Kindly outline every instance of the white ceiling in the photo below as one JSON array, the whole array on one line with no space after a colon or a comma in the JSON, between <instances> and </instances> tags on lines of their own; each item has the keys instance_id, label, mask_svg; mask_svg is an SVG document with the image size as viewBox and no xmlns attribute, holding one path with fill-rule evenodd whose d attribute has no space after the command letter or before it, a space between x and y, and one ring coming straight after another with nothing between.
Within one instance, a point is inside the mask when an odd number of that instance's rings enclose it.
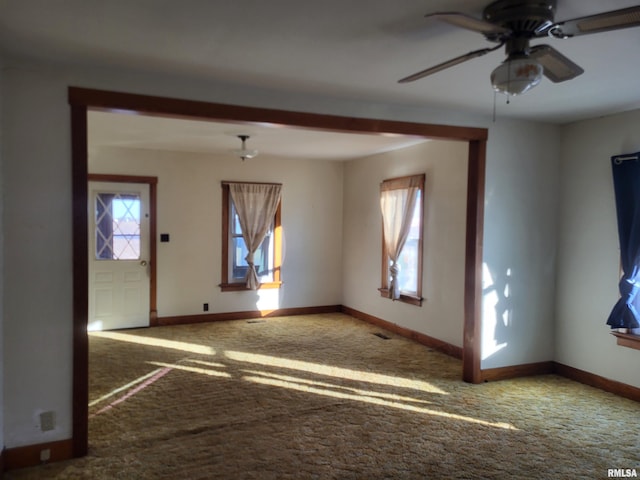
<instances>
[{"instance_id":1,"label":"white ceiling","mask_svg":"<svg viewBox=\"0 0 640 480\"><path fill-rule=\"evenodd\" d=\"M316 2L285 0L0 0L0 46L6 53L65 62L175 74L262 88L379 103L445 108L485 115L492 114L494 97L489 81L490 72L503 60L503 52L495 52L410 84L397 84L398 79L422 69L479 48L491 46L481 35L423 18L426 13L440 11L460 11L479 17L489 0L324 0ZM545 79L532 91L505 104L504 96L498 99L499 116L562 123L609 114L640 107L640 27L561 40L551 38L532 42L551 44L586 70L583 76L557 85ZM556 21L632 6L639 0L558 0Z\"/></svg>"},{"instance_id":2,"label":"white ceiling","mask_svg":"<svg viewBox=\"0 0 640 480\"><path fill-rule=\"evenodd\" d=\"M240 133L251 136L246 142L246 148L259 150L259 157L271 156L281 158L317 160L350 160L406 147L427 141L424 137L390 134L358 134L322 131L268 124L239 124L192 120L91 111L88 120L88 135L90 152L102 147L113 147L163 150L233 156L233 151L241 147Z\"/></svg>"}]
</instances>

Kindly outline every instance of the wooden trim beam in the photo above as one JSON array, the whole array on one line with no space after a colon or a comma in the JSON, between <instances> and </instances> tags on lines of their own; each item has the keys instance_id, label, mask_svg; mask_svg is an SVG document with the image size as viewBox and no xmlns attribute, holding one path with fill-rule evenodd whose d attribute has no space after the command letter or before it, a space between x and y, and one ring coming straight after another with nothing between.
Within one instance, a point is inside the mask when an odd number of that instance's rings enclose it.
<instances>
[{"instance_id":1,"label":"wooden trim beam","mask_svg":"<svg viewBox=\"0 0 640 480\"><path fill-rule=\"evenodd\" d=\"M40 456L42 451L49 450L49 459L46 463L68 460L75 456L73 441L71 439L31 445L6 449L3 454L5 469L11 470L40 465L43 463Z\"/></svg>"},{"instance_id":2,"label":"wooden trim beam","mask_svg":"<svg viewBox=\"0 0 640 480\"><path fill-rule=\"evenodd\" d=\"M633 400L640 402L640 388L610 379L553 361L555 373L559 375L578 382Z\"/></svg>"},{"instance_id":3,"label":"wooden trim beam","mask_svg":"<svg viewBox=\"0 0 640 480\"><path fill-rule=\"evenodd\" d=\"M481 370L481 379L483 382L504 380L522 377L549 374L555 373L555 371L553 362L549 361L547 362L543 362L510 366Z\"/></svg>"},{"instance_id":4,"label":"wooden trim beam","mask_svg":"<svg viewBox=\"0 0 640 480\"><path fill-rule=\"evenodd\" d=\"M272 310L258 310L220 313L212 313L196 315L176 316L158 317L158 326L164 326L203 323L221 321L242 320L280 316L310 315L314 314L331 313L341 312L341 305L328 305L326 306L304 307L285 308Z\"/></svg>"},{"instance_id":5,"label":"wooden trim beam","mask_svg":"<svg viewBox=\"0 0 640 480\"><path fill-rule=\"evenodd\" d=\"M88 173L87 176L89 181L105 182L122 183L136 183L153 185L157 185L159 179L155 176L142 176L132 175L110 174Z\"/></svg>"},{"instance_id":6,"label":"wooden trim beam","mask_svg":"<svg viewBox=\"0 0 640 480\"><path fill-rule=\"evenodd\" d=\"M463 378L465 382L476 383L481 383L481 329L482 307L482 272L485 174L486 166L486 140L478 140L469 142L468 165L466 233L465 262L464 313L463 366Z\"/></svg>"},{"instance_id":7,"label":"wooden trim beam","mask_svg":"<svg viewBox=\"0 0 640 480\"><path fill-rule=\"evenodd\" d=\"M72 428L73 436L72 445L73 457L86 456L88 449L88 362L89 346L87 330L88 314L88 235L87 200L88 196L87 127L87 106L73 105L71 110L72 191L73 293L73 317L72 410Z\"/></svg>"},{"instance_id":8,"label":"wooden trim beam","mask_svg":"<svg viewBox=\"0 0 640 480\"><path fill-rule=\"evenodd\" d=\"M157 323L158 312L157 311L157 287L158 257L157 253L158 249L157 218L157 177L151 177L156 179L155 183L149 183L149 212L151 220L149 227L150 244L149 247L150 263L149 267L150 283L150 307L149 318L150 326L155 326Z\"/></svg>"},{"instance_id":9,"label":"wooden trim beam","mask_svg":"<svg viewBox=\"0 0 640 480\"><path fill-rule=\"evenodd\" d=\"M636 401L640 401L640 388L610 379L553 361L503 367L491 369L482 370L481 375L482 381L496 381L536 375L554 374L616 395Z\"/></svg>"},{"instance_id":10,"label":"wooden trim beam","mask_svg":"<svg viewBox=\"0 0 640 480\"><path fill-rule=\"evenodd\" d=\"M393 133L424 136L435 139L466 140L486 140L488 135L487 128L467 127L348 117L233 105L189 100L73 87L69 87L68 100L70 104L89 107L93 110L110 111L135 114L141 113L166 117L220 120L240 123L253 122L266 122L276 124L348 132Z\"/></svg>"}]
</instances>

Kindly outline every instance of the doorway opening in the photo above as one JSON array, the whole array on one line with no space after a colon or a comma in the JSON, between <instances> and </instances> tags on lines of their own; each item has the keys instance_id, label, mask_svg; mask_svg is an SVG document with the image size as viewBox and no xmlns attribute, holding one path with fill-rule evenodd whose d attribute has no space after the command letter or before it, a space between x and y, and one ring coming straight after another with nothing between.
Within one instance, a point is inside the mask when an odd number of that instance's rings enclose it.
<instances>
[{"instance_id":1,"label":"doorway opening","mask_svg":"<svg viewBox=\"0 0 640 480\"><path fill-rule=\"evenodd\" d=\"M458 140L468 142L467 202L465 252L464 329L463 342L463 381L480 383L481 280L485 167L487 129L325 115L229 105L70 87L68 93L71 108L73 224L73 333L73 455L77 457L86 455L88 447L88 337L87 332L88 310L88 224L86 207L88 199L88 137L87 114L89 110L129 112L168 117L225 121L243 124L259 122L330 131L414 135L432 139Z\"/></svg>"}]
</instances>

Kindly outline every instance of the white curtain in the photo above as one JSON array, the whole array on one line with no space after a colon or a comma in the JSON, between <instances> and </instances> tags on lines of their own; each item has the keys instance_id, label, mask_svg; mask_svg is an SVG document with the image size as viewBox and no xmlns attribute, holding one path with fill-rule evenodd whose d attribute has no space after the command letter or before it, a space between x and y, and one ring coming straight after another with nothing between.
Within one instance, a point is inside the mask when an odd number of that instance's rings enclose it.
<instances>
[{"instance_id":1,"label":"white curtain","mask_svg":"<svg viewBox=\"0 0 640 480\"><path fill-rule=\"evenodd\" d=\"M259 281L254 264L254 255L265 237L270 227L280 200L281 190L281 185L274 184L229 183L230 193L238 215L243 238L248 251L246 258L248 269L246 279L246 286L254 290L258 288Z\"/></svg>"},{"instance_id":2,"label":"white curtain","mask_svg":"<svg viewBox=\"0 0 640 480\"><path fill-rule=\"evenodd\" d=\"M406 177L406 178L383 182L381 185L380 200L383 222L383 230L385 246L391 265L389 269L390 276L389 293L389 298L396 299L400 298L400 291L398 281L399 266L397 262L408 235L411 225L411 221L420 185L420 178L414 177Z\"/></svg>"}]
</instances>

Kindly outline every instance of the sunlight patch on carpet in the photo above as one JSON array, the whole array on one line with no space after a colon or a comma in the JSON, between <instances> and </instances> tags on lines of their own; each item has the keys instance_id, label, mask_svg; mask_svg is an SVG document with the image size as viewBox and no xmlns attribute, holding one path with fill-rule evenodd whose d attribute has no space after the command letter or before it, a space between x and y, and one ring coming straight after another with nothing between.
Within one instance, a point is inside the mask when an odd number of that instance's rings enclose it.
<instances>
[{"instance_id":1,"label":"sunlight patch on carpet","mask_svg":"<svg viewBox=\"0 0 640 480\"><path fill-rule=\"evenodd\" d=\"M118 332L107 331L101 332L90 332L89 335L102 338L144 345L164 348L178 350L191 353L207 355L215 355L215 351L212 347L185 342L136 335Z\"/></svg>"},{"instance_id":2,"label":"sunlight patch on carpet","mask_svg":"<svg viewBox=\"0 0 640 480\"><path fill-rule=\"evenodd\" d=\"M229 378L232 376L229 373L225 372L197 367L190 366L176 363L172 364L152 361L147 363L154 365L164 367L195 373L204 374L210 376Z\"/></svg>"},{"instance_id":3,"label":"sunlight patch on carpet","mask_svg":"<svg viewBox=\"0 0 640 480\"><path fill-rule=\"evenodd\" d=\"M221 368L226 368L226 365L216 362L211 362L194 359L189 358L182 361L186 362L193 363L206 366L208 367Z\"/></svg>"},{"instance_id":4,"label":"sunlight patch on carpet","mask_svg":"<svg viewBox=\"0 0 640 480\"><path fill-rule=\"evenodd\" d=\"M302 361L279 357L235 351L226 351L225 355L232 360L267 366L303 371L320 375L391 386L413 389L425 392L447 395L448 393L434 385L424 381L393 376L364 371L348 369L334 366Z\"/></svg>"},{"instance_id":5,"label":"sunlight patch on carpet","mask_svg":"<svg viewBox=\"0 0 640 480\"><path fill-rule=\"evenodd\" d=\"M147 374L140 377L122 386L117 388L97 399L89 403L89 407L91 407L106 400L107 399L138 384L139 383L144 381L160 372L163 368L159 368L152 371Z\"/></svg>"},{"instance_id":6,"label":"sunlight patch on carpet","mask_svg":"<svg viewBox=\"0 0 640 480\"><path fill-rule=\"evenodd\" d=\"M149 386L161 378L173 369L169 367L165 367L167 368L162 368L149 378L148 378L142 383L114 401L108 405L99 410L95 413L89 416L89 418L99 415L106 412L110 410L119 404L124 402Z\"/></svg>"},{"instance_id":7,"label":"sunlight patch on carpet","mask_svg":"<svg viewBox=\"0 0 640 480\"><path fill-rule=\"evenodd\" d=\"M378 392L370 390L364 390L352 387L324 382L305 379L299 377L295 377L270 373L261 371L247 370L242 370L246 373L253 375L258 375L262 377L270 378L296 384L301 384L317 387L323 387L340 391L347 391L359 395L383 398L390 400L416 403L423 404L432 404L428 401L391 393ZM246 379L255 377L242 377Z\"/></svg>"},{"instance_id":8,"label":"sunlight patch on carpet","mask_svg":"<svg viewBox=\"0 0 640 480\"><path fill-rule=\"evenodd\" d=\"M319 388L294 382L285 381L272 378L249 376L244 376L244 380L260 384L279 387L304 392L336 398L349 400L353 400L380 406L395 408L433 416L491 427L510 430L519 430L511 424L500 422L491 422L471 417L426 408L394 401L391 401L376 397L352 394Z\"/></svg>"}]
</instances>

